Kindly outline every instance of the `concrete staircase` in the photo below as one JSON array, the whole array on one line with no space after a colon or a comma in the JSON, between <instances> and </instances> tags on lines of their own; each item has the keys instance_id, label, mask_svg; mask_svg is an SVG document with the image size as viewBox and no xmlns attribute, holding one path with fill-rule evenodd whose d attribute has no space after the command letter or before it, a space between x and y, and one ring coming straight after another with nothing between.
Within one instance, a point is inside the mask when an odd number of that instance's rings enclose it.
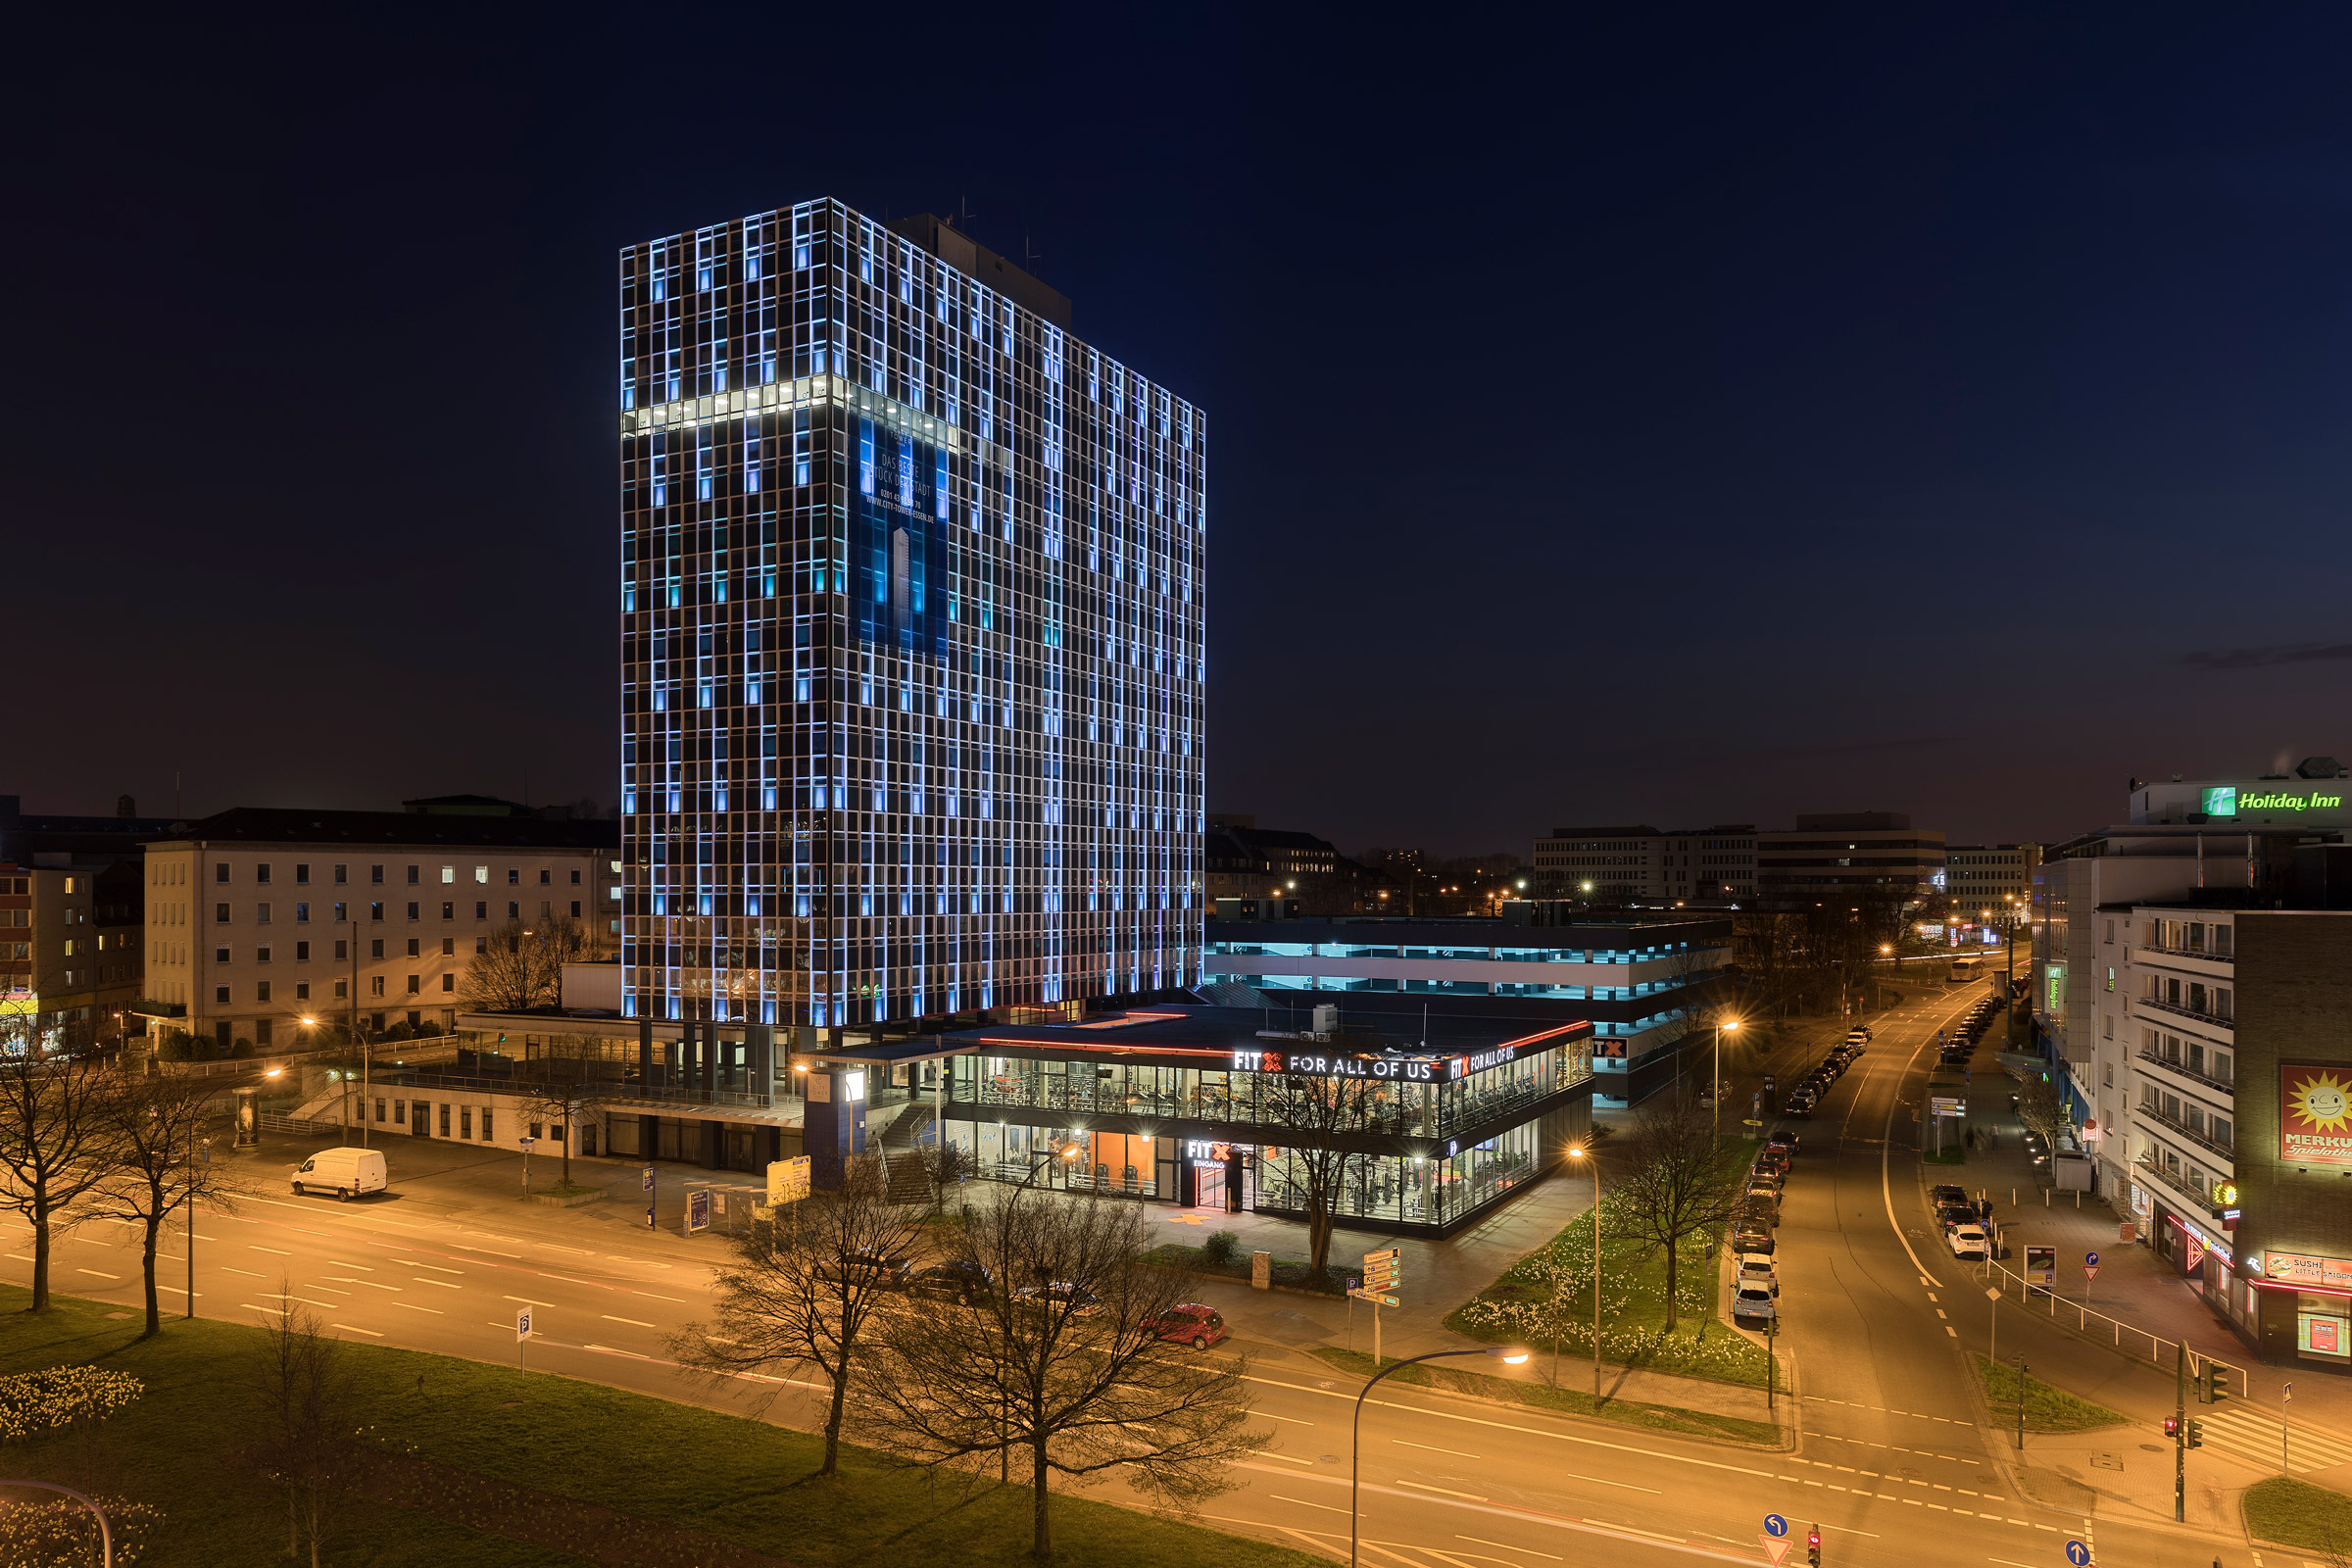
<instances>
[{"instance_id":1,"label":"concrete staircase","mask_svg":"<svg viewBox=\"0 0 2352 1568\"><path fill-rule=\"evenodd\" d=\"M886 1165L888 1197L897 1203L928 1203L931 1200L931 1187L923 1163L923 1149L936 1141L937 1132L933 1108L926 1102L910 1102L899 1107L898 1113L881 1133L877 1144Z\"/></svg>"}]
</instances>

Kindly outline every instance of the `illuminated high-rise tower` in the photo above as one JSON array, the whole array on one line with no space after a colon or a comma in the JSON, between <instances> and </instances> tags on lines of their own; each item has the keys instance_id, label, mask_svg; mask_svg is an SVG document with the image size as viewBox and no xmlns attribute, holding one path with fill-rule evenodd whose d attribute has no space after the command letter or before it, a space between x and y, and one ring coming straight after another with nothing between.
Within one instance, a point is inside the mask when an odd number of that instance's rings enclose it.
<instances>
[{"instance_id":1,"label":"illuminated high-rise tower","mask_svg":"<svg viewBox=\"0 0 2352 1568\"><path fill-rule=\"evenodd\" d=\"M1157 992L1199 982L1200 965L1205 423L1196 407L1069 335L1068 301L936 219L883 225L833 201L813 201L627 247L620 254L620 458L625 1007L632 1015L826 1029L985 1008Z\"/></svg>"}]
</instances>

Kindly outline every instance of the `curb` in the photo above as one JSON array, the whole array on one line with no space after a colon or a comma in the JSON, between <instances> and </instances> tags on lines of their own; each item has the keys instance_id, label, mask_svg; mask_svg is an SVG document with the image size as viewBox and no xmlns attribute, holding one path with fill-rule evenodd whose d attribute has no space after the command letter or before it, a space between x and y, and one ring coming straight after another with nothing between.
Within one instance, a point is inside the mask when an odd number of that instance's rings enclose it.
<instances>
[{"instance_id":1,"label":"curb","mask_svg":"<svg viewBox=\"0 0 2352 1568\"><path fill-rule=\"evenodd\" d=\"M1605 1416L1551 1409L1531 1402L1418 1384L1392 1385L1422 1394L1463 1400L1491 1407L1576 1421L1597 1422L1612 1426L1629 1426L1633 1423L1610 1422ZM1773 1445L1747 1443L1727 1436L1712 1434L1665 1433L1660 1435L1714 1443L1747 1451L1788 1453L1795 1451L1794 1428L1774 1422L1775 1429L1783 1434L1782 1441ZM1341 1379L1350 1375L1294 1347L1268 1347L1308 1356L1321 1372ZM1695 1416L1708 1416L1716 1412L1690 1410L1687 1407L1629 1399L1614 1402L1659 1409L1680 1410Z\"/></svg>"}]
</instances>

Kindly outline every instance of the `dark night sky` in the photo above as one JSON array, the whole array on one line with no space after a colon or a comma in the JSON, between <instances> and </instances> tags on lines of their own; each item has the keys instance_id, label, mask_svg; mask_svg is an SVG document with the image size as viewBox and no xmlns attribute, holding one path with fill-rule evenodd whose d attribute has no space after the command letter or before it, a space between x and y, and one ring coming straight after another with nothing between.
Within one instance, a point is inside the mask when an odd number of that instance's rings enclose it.
<instances>
[{"instance_id":1,"label":"dark night sky","mask_svg":"<svg viewBox=\"0 0 2352 1568\"><path fill-rule=\"evenodd\" d=\"M1079 334L1200 402L1211 429L1211 807L1363 844L1517 848L1557 821L1785 822L1796 809L1903 809L1958 838L2060 837L2120 815L2127 774L2234 774L2352 745L2344 719L2352 342L2352 24L2338 8L1790 13L1673 11L1634 27L1592 11L1390 27L1369 12L1275 29L1250 13L1197 12L1157 32L1102 9L641 7L239 18L218 10L17 40L9 100L7 675L0 784L36 810L170 809L176 768L189 814L243 804L385 805L417 792L616 797L613 252L624 242L827 193L880 215L971 205L976 234L1075 296Z\"/></svg>"}]
</instances>

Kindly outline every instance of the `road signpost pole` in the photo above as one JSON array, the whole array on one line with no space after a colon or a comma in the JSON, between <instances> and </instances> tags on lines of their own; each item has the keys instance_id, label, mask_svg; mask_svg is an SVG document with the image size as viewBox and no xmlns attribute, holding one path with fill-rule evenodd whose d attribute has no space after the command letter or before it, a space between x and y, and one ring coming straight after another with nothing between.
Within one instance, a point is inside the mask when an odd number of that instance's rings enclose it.
<instances>
[{"instance_id":1,"label":"road signpost pole","mask_svg":"<svg viewBox=\"0 0 2352 1568\"><path fill-rule=\"evenodd\" d=\"M2281 1476L2286 1477L2289 1473L2287 1417L2291 1398L2292 1384L2290 1380L2283 1384L2281 1398Z\"/></svg>"}]
</instances>

